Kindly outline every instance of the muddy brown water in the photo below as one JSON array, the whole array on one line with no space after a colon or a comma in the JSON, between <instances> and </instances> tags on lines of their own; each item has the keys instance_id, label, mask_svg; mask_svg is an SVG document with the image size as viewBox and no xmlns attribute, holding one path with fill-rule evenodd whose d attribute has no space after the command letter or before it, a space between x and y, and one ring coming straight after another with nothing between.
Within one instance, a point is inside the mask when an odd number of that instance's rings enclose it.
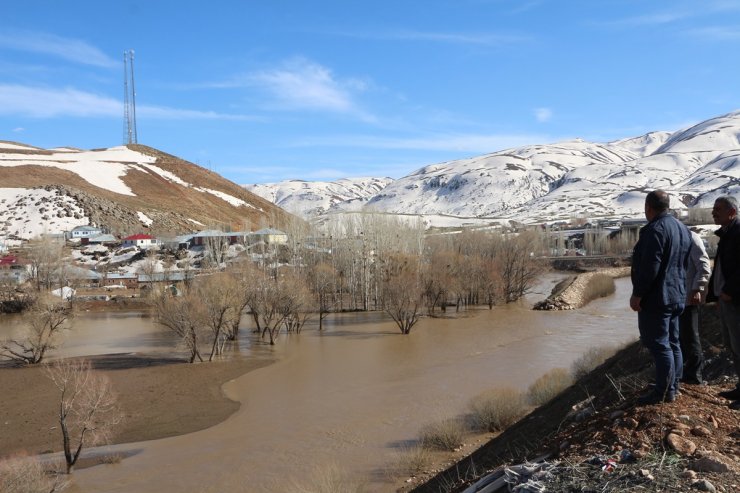
<instances>
[{"instance_id":1,"label":"muddy brown water","mask_svg":"<svg viewBox=\"0 0 740 493\"><path fill-rule=\"evenodd\" d=\"M273 348L245 337L239 350L248 356L277 355L278 362L226 383L225 394L242 403L241 409L223 423L196 433L159 440L91 449L90 455L120 454L126 458L119 463L75 471L75 492L123 492L288 491L285 485L292 480L300 482L316 470L333 466L357 478L364 478L368 491L393 491L384 471L404 448L414 443L423 424L463 414L469 399L487 389L508 386L523 390L541 375L555 367L568 367L580 354L595 346L622 343L636 339L636 316L628 310L629 279L617 280L617 293L572 312L537 312L530 309L532 303L545 297L558 277L549 275L524 303L486 309L470 310L456 318L422 319L409 335L404 337L382 313L337 314L326 318L324 334L308 326L300 336L282 336ZM140 313L116 314L89 313L79 316L62 352L64 356L121 352L168 352L172 340L154 325L151 319Z\"/></svg>"}]
</instances>

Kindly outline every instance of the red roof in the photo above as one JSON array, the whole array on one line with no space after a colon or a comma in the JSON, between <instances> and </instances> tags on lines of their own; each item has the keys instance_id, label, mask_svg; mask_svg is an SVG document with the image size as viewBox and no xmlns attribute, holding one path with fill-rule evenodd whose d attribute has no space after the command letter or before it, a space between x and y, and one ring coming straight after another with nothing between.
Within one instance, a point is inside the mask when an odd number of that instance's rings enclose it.
<instances>
[{"instance_id":1,"label":"red roof","mask_svg":"<svg viewBox=\"0 0 740 493\"><path fill-rule=\"evenodd\" d=\"M144 234L137 234L125 238L122 240L126 241L137 240L150 240L154 239L154 237L150 235Z\"/></svg>"},{"instance_id":2,"label":"red roof","mask_svg":"<svg viewBox=\"0 0 740 493\"><path fill-rule=\"evenodd\" d=\"M7 266L16 264L18 262L18 258L12 255L6 255L8 256L0 257L0 266Z\"/></svg>"}]
</instances>

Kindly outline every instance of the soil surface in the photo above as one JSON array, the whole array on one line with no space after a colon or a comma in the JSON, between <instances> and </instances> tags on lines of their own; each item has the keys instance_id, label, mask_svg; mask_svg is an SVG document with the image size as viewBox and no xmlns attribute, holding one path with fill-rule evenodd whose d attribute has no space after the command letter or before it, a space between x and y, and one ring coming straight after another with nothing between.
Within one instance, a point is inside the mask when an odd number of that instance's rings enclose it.
<instances>
[{"instance_id":1,"label":"soil surface","mask_svg":"<svg viewBox=\"0 0 740 493\"><path fill-rule=\"evenodd\" d=\"M245 359L238 357L216 362L188 364L181 359L154 358L136 354L117 354L89 358L94 368L100 370L110 378L125 417L111 443L124 443L148 440L189 433L212 426L224 420L239 408L239 403L226 398L221 389L223 384L248 372L272 363L268 360ZM0 387L3 395L0 407L0 457L24 451L30 454L61 451L62 440L57 421L58 392L40 366L13 367L6 364L0 368Z\"/></svg>"},{"instance_id":2,"label":"soil surface","mask_svg":"<svg viewBox=\"0 0 740 493\"><path fill-rule=\"evenodd\" d=\"M399 490L419 492L464 491L489 474L489 481L499 476L504 489L529 481L532 488L518 491L584 492L651 491L740 491L740 412L727 407L730 402L718 396L718 392L732 388L736 380L731 364L723 350L715 306L707 306L702 309L701 329L707 365L704 374L707 385L683 385L676 402L638 407L636 398L647 390L653 376L652 357L637 343L631 344L547 404L536 409L523 419L444 471L414 487L410 485ZM540 462L534 467L527 461Z\"/></svg>"}]
</instances>

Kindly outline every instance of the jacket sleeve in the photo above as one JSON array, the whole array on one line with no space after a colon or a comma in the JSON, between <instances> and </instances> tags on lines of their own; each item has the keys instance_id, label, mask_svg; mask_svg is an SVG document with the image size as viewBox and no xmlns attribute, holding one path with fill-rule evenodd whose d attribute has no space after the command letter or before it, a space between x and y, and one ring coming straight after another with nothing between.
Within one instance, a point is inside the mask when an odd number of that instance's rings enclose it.
<instances>
[{"instance_id":1,"label":"jacket sleeve","mask_svg":"<svg viewBox=\"0 0 740 493\"><path fill-rule=\"evenodd\" d=\"M638 242L640 255L635 258L637 265L633 265L633 295L638 297L643 298L650 292L659 274L663 255L663 234L654 227L651 227L643 231Z\"/></svg>"},{"instance_id":2,"label":"jacket sleeve","mask_svg":"<svg viewBox=\"0 0 740 493\"><path fill-rule=\"evenodd\" d=\"M702 241L698 234L691 232L691 237L692 243L690 251L690 261L694 268L694 276L689 281L690 290L695 291L703 291L707 285L711 273L710 262L706 250Z\"/></svg>"}]
</instances>

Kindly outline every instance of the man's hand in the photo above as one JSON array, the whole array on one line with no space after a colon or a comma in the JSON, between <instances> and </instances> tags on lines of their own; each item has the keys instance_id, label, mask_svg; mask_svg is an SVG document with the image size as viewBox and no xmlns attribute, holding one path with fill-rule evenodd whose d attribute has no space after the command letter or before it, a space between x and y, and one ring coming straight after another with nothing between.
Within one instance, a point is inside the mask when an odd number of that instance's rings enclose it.
<instances>
[{"instance_id":1,"label":"man's hand","mask_svg":"<svg viewBox=\"0 0 740 493\"><path fill-rule=\"evenodd\" d=\"M724 292L721 292L719 296L719 299L725 302L730 302L732 301L732 297Z\"/></svg>"},{"instance_id":2,"label":"man's hand","mask_svg":"<svg viewBox=\"0 0 740 493\"><path fill-rule=\"evenodd\" d=\"M693 290L690 295L689 298L689 305L697 305L701 304L702 298L701 292L698 290Z\"/></svg>"},{"instance_id":3,"label":"man's hand","mask_svg":"<svg viewBox=\"0 0 740 493\"><path fill-rule=\"evenodd\" d=\"M630 299L630 307L633 311L637 312L641 311L640 303L641 301L641 297L638 297L633 295Z\"/></svg>"}]
</instances>

